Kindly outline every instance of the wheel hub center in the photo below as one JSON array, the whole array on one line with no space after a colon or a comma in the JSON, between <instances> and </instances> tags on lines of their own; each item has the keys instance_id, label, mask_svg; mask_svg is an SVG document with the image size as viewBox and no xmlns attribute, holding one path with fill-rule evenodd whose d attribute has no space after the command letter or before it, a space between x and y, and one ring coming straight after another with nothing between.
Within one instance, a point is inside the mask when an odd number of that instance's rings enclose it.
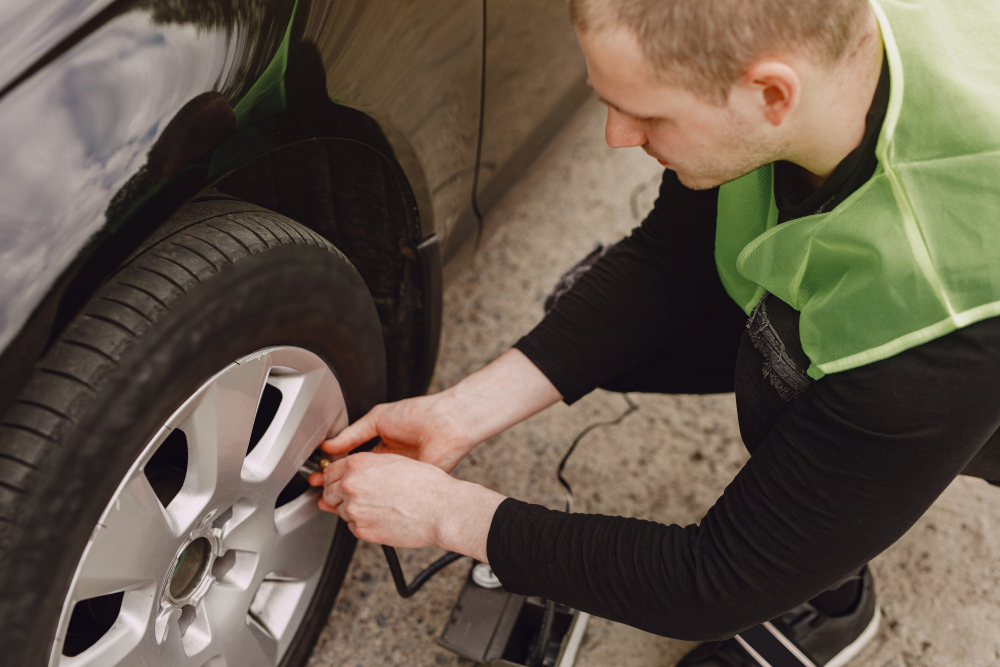
<instances>
[{"instance_id":1,"label":"wheel hub center","mask_svg":"<svg viewBox=\"0 0 1000 667\"><path fill-rule=\"evenodd\" d=\"M208 571L211 558L211 546L206 537L199 537L187 545L181 552L175 563L169 586L169 594L177 600L188 596L197 588Z\"/></svg>"},{"instance_id":2,"label":"wheel hub center","mask_svg":"<svg viewBox=\"0 0 1000 667\"><path fill-rule=\"evenodd\" d=\"M218 549L218 538L212 531L198 535L193 535L183 546L176 555L164 589L164 601L179 607L195 603L202 598L214 581L212 569L217 557Z\"/></svg>"}]
</instances>

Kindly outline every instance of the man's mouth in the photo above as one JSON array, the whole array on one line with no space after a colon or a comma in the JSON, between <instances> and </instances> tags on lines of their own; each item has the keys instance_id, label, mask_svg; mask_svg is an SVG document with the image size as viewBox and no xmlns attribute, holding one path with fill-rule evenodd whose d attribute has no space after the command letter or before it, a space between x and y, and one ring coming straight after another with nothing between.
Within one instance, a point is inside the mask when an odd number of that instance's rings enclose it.
<instances>
[{"instance_id":1,"label":"man's mouth","mask_svg":"<svg viewBox=\"0 0 1000 667\"><path fill-rule=\"evenodd\" d=\"M657 161L661 166L666 167L670 166L668 162L662 159L647 146L649 145L644 145L643 148L646 153L651 157L657 160Z\"/></svg>"}]
</instances>

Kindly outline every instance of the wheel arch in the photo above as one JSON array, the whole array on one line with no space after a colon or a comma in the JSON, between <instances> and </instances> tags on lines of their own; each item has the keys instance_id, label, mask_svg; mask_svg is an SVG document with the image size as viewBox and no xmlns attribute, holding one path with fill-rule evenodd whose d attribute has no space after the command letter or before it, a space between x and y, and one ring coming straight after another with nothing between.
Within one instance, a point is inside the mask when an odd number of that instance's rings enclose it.
<instances>
[{"instance_id":1,"label":"wheel arch","mask_svg":"<svg viewBox=\"0 0 1000 667\"><path fill-rule=\"evenodd\" d=\"M389 400L423 393L428 386L437 355L441 313L441 256L437 236L427 232L416 192L383 136L362 136L380 130L376 121L352 109L340 108L353 119L354 137L341 133L291 141L237 165L207 183L194 172L183 173L127 214L127 220L115 229L104 229L87 244L50 290L0 358L0 414L9 404L42 356L113 270L170 230L168 222L190 202L207 198L235 198L275 211L321 234L349 258L364 278L378 309L386 345Z\"/></svg>"},{"instance_id":2,"label":"wheel arch","mask_svg":"<svg viewBox=\"0 0 1000 667\"><path fill-rule=\"evenodd\" d=\"M269 209L295 220L323 236L348 257L365 280L378 310L386 345L389 400L393 400L426 392L437 356L441 317L442 265L438 237L425 231L417 200L409 180L397 162L370 144L340 136L304 140L265 154L220 179L214 186L216 191Z\"/></svg>"}]
</instances>

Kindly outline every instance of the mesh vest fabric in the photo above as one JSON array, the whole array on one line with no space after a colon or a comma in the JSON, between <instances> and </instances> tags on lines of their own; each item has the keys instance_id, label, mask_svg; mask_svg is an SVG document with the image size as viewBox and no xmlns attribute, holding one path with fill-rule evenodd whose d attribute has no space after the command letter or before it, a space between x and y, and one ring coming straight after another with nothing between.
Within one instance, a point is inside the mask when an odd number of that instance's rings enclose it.
<instances>
[{"instance_id":1,"label":"mesh vest fabric","mask_svg":"<svg viewBox=\"0 0 1000 667\"><path fill-rule=\"evenodd\" d=\"M879 164L872 178L832 211L777 224L778 214L773 192L773 165L768 165L720 187L715 254L718 271L729 295L749 314L766 290L800 311L800 338L814 379L884 359L978 321L1000 314L1000 50L996 46L1000 28L1000 4L995 0L881 0L871 2L881 27L891 78L889 105L875 151Z\"/></svg>"}]
</instances>

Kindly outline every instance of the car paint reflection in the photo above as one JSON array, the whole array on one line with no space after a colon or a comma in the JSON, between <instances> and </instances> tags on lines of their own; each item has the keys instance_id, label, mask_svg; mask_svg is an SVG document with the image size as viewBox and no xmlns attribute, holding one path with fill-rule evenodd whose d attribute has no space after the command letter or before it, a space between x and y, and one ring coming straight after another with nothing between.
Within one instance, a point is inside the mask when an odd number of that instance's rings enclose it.
<instances>
[{"instance_id":1,"label":"car paint reflection","mask_svg":"<svg viewBox=\"0 0 1000 667\"><path fill-rule=\"evenodd\" d=\"M0 163L0 262L4 277L0 299L0 346L6 345L58 274L68 266L88 238L104 226L109 203L146 162L146 155L173 116L195 96L226 81L238 62L239 44L222 29L211 30L185 23L157 23L149 11L133 11L122 15L33 76L29 85L20 86L0 101L0 153L6 157ZM27 141L42 136L45 141Z\"/></svg>"},{"instance_id":2,"label":"car paint reflection","mask_svg":"<svg viewBox=\"0 0 1000 667\"><path fill-rule=\"evenodd\" d=\"M44 2L37 0L4 0L0 5L0 90L5 87L33 63L54 47L63 39L96 15L109 4L112 0L59 0Z\"/></svg>"}]
</instances>

